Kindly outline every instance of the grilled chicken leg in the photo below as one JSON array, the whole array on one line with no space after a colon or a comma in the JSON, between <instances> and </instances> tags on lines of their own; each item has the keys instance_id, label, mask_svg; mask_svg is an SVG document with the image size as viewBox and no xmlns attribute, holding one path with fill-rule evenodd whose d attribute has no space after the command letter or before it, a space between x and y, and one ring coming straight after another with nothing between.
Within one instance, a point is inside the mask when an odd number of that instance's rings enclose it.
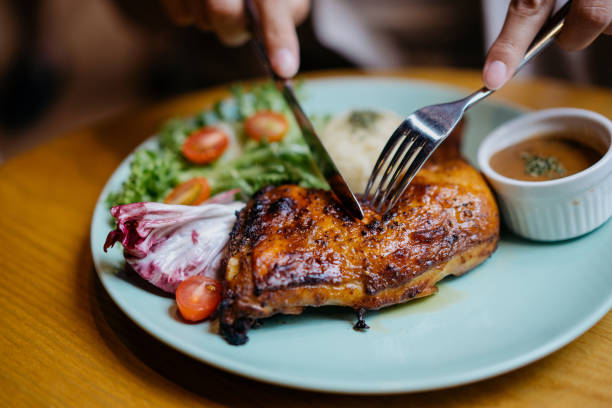
<instances>
[{"instance_id":1,"label":"grilled chicken leg","mask_svg":"<svg viewBox=\"0 0 612 408\"><path fill-rule=\"evenodd\" d=\"M497 206L487 185L479 173L459 156L457 140L447 140L414 179L394 210L383 218L364 202L365 219L355 220L343 210L329 192L288 185L265 189L257 194L239 214L231 234L228 254L225 265L225 287L220 319L221 334L232 344L243 344L247 339L246 333L256 320L279 313L299 314L305 306L339 305L359 309L376 309L432 294L437 291L435 284L447 275L461 275L484 261L495 250L499 234L499 219Z\"/></svg>"}]
</instances>

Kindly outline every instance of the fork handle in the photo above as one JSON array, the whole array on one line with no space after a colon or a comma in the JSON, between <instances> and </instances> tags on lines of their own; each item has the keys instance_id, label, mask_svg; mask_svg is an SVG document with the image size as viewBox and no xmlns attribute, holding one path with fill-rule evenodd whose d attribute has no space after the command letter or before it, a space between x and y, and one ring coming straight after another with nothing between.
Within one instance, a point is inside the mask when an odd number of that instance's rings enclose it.
<instances>
[{"instance_id":1,"label":"fork handle","mask_svg":"<svg viewBox=\"0 0 612 408\"><path fill-rule=\"evenodd\" d=\"M535 57L541 53L554 39L555 36L559 33L563 26L572 2L573 1L569 0L565 5L552 15L536 36L528 48L521 62L517 68L513 76ZM466 110L474 104L487 97L495 91L484 87L464 99Z\"/></svg>"}]
</instances>

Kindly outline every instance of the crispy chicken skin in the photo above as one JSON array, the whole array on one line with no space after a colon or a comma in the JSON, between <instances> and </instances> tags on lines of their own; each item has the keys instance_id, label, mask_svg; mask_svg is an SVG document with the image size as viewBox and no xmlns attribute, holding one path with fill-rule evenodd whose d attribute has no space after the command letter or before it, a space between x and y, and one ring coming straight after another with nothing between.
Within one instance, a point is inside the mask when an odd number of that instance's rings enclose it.
<instances>
[{"instance_id":1,"label":"crispy chicken skin","mask_svg":"<svg viewBox=\"0 0 612 408\"><path fill-rule=\"evenodd\" d=\"M265 189L258 193L241 212L231 234L225 269L225 290L220 312L220 333L232 344L242 344L247 341L246 331L258 320L278 313L299 314L305 306L339 305L359 309L376 309L432 294L437 291L436 282L448 275L461 275L482 262L495 250L499 234L499 219L497 206L487 185L478 172L459 157L457 140L448 139L416 176L394 210L383 218L364 203L365 219L357 220L349 216L337 203L329 192L288 185Z\"/></svg>"}]
</instances>

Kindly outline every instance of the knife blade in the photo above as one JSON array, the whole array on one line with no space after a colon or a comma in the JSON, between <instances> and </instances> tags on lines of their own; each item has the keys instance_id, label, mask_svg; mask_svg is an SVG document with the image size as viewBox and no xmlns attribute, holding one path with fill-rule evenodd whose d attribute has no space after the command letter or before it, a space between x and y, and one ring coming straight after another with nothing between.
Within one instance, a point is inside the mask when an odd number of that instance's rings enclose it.
<instances>
[{"instance_id":1,"label":"knife blade","mask_svg":"<svg viewBox=\"0 0 612 408\"><path fill-rule=\"evenodd\" d=\"M363 211L358 201L339 171L317 134L311 122L303 110L295 95L291 81L276 75L272 68L264 46L262 30L257 10L252 0L245 0L246 12L251 24L251 30L253 34L253 42L260 58L292 112L302 132L303 137L310 150L314 166L326 180L337 199L350 214L359 219L364 217Z\"/></svg>"}]
</instances>

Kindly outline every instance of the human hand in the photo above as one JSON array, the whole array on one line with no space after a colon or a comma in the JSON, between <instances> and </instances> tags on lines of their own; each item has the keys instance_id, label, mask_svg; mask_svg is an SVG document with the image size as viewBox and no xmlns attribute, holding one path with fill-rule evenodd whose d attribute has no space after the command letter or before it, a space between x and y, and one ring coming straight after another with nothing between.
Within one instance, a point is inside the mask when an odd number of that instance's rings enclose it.
<instances>
[{"instance_id":1,"label":"human hand","mask_svg":"<svg viewBox=\"0 0 612 408\"><path fill-rule=\"evenodd\" d=\"M282 77L288 78L296 75L299 65L299 45L295 27L305 19L309 11L310 0L254 0L260 15L266 47L274 71ZM237 46L244 44L250 37L247 27L244 0L161 0L168 15L176 24L181 26L194 25L205 31L213 31L224 45Z\"/></svg>"},{"instance_id":2,"label":"human hand","mask_svg":"<svg viewBox=\"0 0 612 408\"><path fill-rule=\"evenodd\" d=\"M522 59L528 47L549 16L555 4L555 0L512 0L509 7L504 25L500 34L490 49L486 59L483 71L483 81L486 87L493 89L498 89L511 78ZM595 40L601 33L612 35L612 0L574 0L571 5L563 27L558 37L559 45L567 51L574 51L583 49Z\"/></svg>"}]
</instances>

